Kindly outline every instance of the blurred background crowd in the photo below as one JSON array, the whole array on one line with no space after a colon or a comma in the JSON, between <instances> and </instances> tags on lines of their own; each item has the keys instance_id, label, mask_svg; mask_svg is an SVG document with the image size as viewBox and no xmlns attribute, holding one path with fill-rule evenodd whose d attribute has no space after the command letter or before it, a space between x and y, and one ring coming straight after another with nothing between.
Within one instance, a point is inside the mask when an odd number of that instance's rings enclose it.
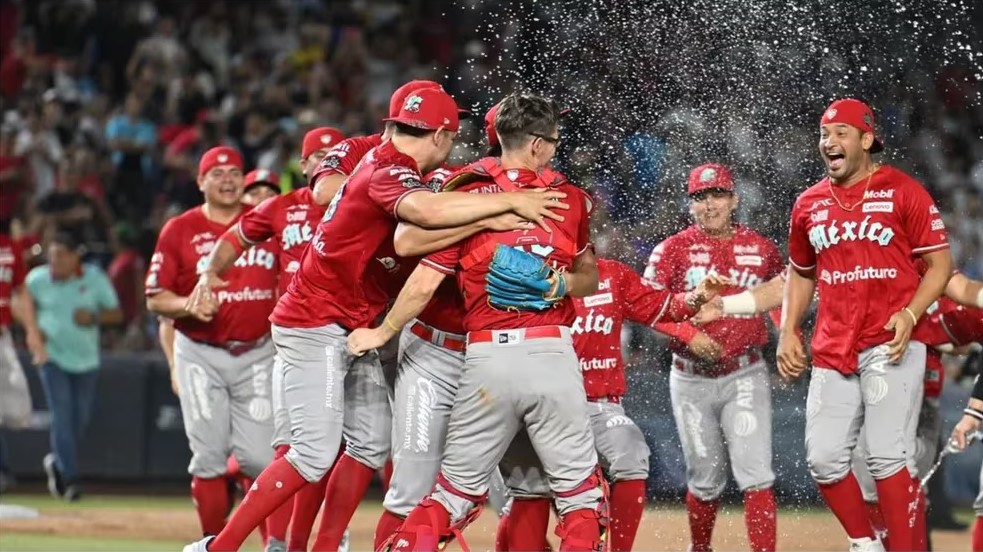
<instances>
[{"instance_id":1,"label":"blurred background crowd","mask_svg":"<svg viewBox=\"0 0 983 552\"><path fill-rule=\"evenodd\" d=\"M888 148L887 161L914 173L925 183L945 213L958 267L972 278L983 278L983 104L975 51L960 57L952 40L932 39L932 26L948 24L926 16L915 55L888 54L897 44L857 55L858 42L874 43L877 30L914 14L868 8L878 18L866 37L834 41L841 50L814 52L808 36L831 31L814 21L794 31L800 39L763 40L770 31L761 13L740 7L749 24L706 25L708 18L730 17L734 2L687 2L685 6L647 7L645 2L625 1L615 15L575 3L409 0L270 0L261 2L132 0L0 0L0 213L35 264L42 263L47 242L61 228L84 240L90 261L104 266L116 287L126 319L125 329L107 335L107 348L153 349L156 323L143 308L142 278L158 230L167 218L201 201L194 172L200 153L220 142L240 149L248 169L265 168L281 174L284 192L305 184L297 165L301 136L314 126L334 125L350 136L378 132L392 91L408 79L439 80L463 104L479 114L467 126L451 160L462 163L480 156L480 116L501 96L519 86L554 94L574 111L566 118L558 164L576 181L603 199L594 236L602 253L641 267L654 244L688 224L683 177L692 165L714 160L730 163L738 176L741 220L784 244L788 212L795 194L821 176L814 129L821 110L835 95L855 94L873 104ZM966 42L979 45L981 10L969 8ZM817 2L803 2L802 20L808 20ZM678 28L661 28L656 21L674 21ZM838 82L828 75L853 75Z\"/></svg>"}]
</instances>

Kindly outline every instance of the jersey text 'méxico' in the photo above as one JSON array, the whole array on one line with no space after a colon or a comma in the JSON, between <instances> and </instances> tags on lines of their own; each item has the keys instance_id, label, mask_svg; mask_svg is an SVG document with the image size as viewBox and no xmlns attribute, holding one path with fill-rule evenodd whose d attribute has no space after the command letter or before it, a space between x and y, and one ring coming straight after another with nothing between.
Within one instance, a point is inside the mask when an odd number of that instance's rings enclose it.
<instances>
[{"instance_id":1,"label":"jersey text 'm\u00e9xico'","mask_svg":"<svg viewBox=\"0 0 983 552\"><path fill-rule=\"evenodd\" d=\"M587 194L564 179L554 188L567 194L564 200L571 208L563 212L564 222L547 220L554 232L549 233L538 227L534 230L524 230L504 232L481 232L443 251L432 254L420 262L449 275L456 275L458 287L463 297L466 312L464 326L467 331L491 329L511 329L550 325L571 326L576 317L572 301L568 298L561 301L549 310L537 312L531 311L511 312L495 308L489 304L485 287L491 255L487 256L466 270L460 264L469 254L487 244L499 244L520 249L541 257L558 269L571 267L575 258L589 247L589 219ZM525 169L511 169L505 172L518 188L543 185L535 172ZM502 191L499 185L488 179L469 183L461 190L473 193L496 193ZM575 250L564 250L554 236L562 236L566 243L572 243Z\"/></svg>"},{"instance_id":2,"label":"jersey text 'm\u00e9xico'","mask_svg":"<svg viewBox=\"0 0 983 552\"><path fill-rule=\"evenodd\" d=\"M815 272L820 300L812 348L814 366L835 369L847 375L856 371L859 352L890 341L894 333L883 329L889 318L908 304L921 279L915 260L918 255L947 248L948 244L944 224L932 199L923 187L911 177L893 167L881 166L872 176L868 187L864 181L847 189L834 186L824 179L801 194L792 209L789 239L790 262L801 272ZM912 332L912 340L925 341L924 324L920 323ZM839 204L855 206L849 211Z\"/></svg>"},{"instance_id":3,"label":"jersey text 'm\u00e9xico'","mask_svg":"<svg viewBox=\"0 0 983 552\"><path fill-rule=\"evenodd\" d=\"M783 263L777 247L767 238L743 226L737 225L729 238L717 238L706 233L694 225L658 244L652 251L644 276L674 293L692 291L708 274L717 274L730 278L737 286L725 291L720 295L732 295L764 283L781 273ZM699 331L704 332L722 347L724 359L735 358L750 349L764 345L768 339L767 329L763 316L725 317L699 327ZM699 360L687 347L686 343L674 338L670 340L669 347L677 355L693 360ZM678 323L693 328L692 322Z\"/></svg>"},{"instance_id":4,"label":"jersey text 'm\u00e9xico'","mask_svg":"<svg viewBox=\"0 0 983 552\"><path fill-rule=\"evenodd\" d=\"M370 326L385 308L390 295L378 278L371 277L370 264L384 262L376 259L376 253L386 241L392 242L397 223L396 214L399 202L409 193L432 192L423 182L413 159L401 153L387 142L369 152L356 170L343 184L327 208L310 244L303 253L300 266L274 310L270 321L279 326L309 328L336 323L348 329Z\"/></svg>"},{"instance_id":5,"label":"jersey text 'm\u00e9xico'","mask_svg":"<svg viewBox=\"0 0 983 552\"><path fill-rule=\"evenodd\" d=\"M174 328L193 340L220 345L232 341L253 341L269 333L268 317L277 299L278 248L275 243L267 242L244 252L222 276L230 285L214 291L220 305L218 313L208 324L187 316L176 320ZM151 296L166 290L181 296L189 296L194 288L212 250L223 233L238 221L223 226L206 218L201 207L195 207L166 222L158 238L157 245L149 266L145 286L147 295Z\"/></svg>"},{"instance_id":6,"label":"jersey text 'm\u00e9xico'","mask_svg":"<svg viewBox=\"0 0 983 552\"><path fill-rule=\"evenodd\" d=\"M265 201L241 217L238 223L238 232L245 242L255 245L276 238L279 248L280 290L284 292L292 274L299 270L302 253L309 243L326 208L315 203L310 188L304 187L285 195L276 196Z\"/></svg>"},{"instance_id":7,"label":"jersey text 'm\u00e9xico'","mask_svg":"<svg viewBox=\"0 0 983 552\"><path fill-rule=\"evenodd\" d=\"M621 344L621 330L625 319L649 326L656 324L668 310L673 296L670 292L644 279L623 263L606 259L598 259L599 289L594 295L573 299L577 317L572 326L573 341L583 374L586 393L589 399L622 397L626 390L623 358Z\"/></svg>"}]
</instances>

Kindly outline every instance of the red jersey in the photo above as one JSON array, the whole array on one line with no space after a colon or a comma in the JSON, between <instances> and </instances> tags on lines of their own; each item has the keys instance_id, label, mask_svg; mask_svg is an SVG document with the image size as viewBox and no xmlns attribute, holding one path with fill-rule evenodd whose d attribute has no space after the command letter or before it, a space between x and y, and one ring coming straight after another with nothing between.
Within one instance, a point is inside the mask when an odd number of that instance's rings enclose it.
<instances>
[{"instance_id":1,"label":"red jersey","mask_svg":"<svg viewBox=\"0 0 983 552\"><path fill-rule=\"evenodd\" d=\"M422 322L430 326L446 332L464 335L465 331L463 321L465 312L463 300L455 282L450 279L445 279L439 286L430 302L417 318ZM436 191L441 189L449 176L461 168L447 165L446 164L424 176L423 182ZM421 258L415 258L411 260L414 268Z\"/></svg>"},{"instance_id":2,"label":"red jersey","mask_svg":"<svg viewBox=\"0 0 983 552\"><path fill-rule=\"evenodd\" d=\"M649 326L654 326L668 310L672 299L672 293L644 279L623 263L606 259L598 259L599 287L594 295L573 299L577 317L571 329L574 345L583 374L586 393L589 399L622 397L626 390L623 358L621 346L621 330L625 319Z\"/></svg>"},{"instance_id":3,"label":"red jersey","mask_svg":"<svg viewBox=\"0 0 983 552\"><path fill-rule=\"evenodd\" d=\"M0 233L0 328L9 327L12 323L11 303L13 291L24 283L27 271L21 248L10 236L4 233Z\"/></svg>"},{"instance_id":4,"label":"red jersey","mask_svg":"<svg viewBox=\"0 0 983 552\"><path fill-rule=\"evenodd\" d=\"M351 175L364 156L372 149L382 144L382 138L380 134L348 138L340 142L330 149L310 178L309 182L314 183L323 176L339 174L347 176Z\"/></svg>"},{"instance_id":5,"label":"red jersey","mask_svg":"<svg viewBox=\"0 0 983 552\"><path fill-rule=\"evenodd\" d=\"M692 291L708 274L719 274L730 278L737 284L720 295L732 295L757 286L780 274L783 269L782 257L774 243L763 236L743 226L735 226L733 234L727 238L712 237L698 227L694 225L668 238L653 249L646 268L645 277L674 293ZM692 360L700 360L688 348L684 339L702 331L722 346L724 359L736 358L750 349L764 346L768 340L767 327L763 315L725 316L698 328L690 322L666 322L666 333L683 338L671 338L668 346L676 355Z\"/></svg>"},{"instance_id":6,"label":"red jersey","mask_svg":"<svg viewBox=\"0 0 983 552\"><path fill-rule=\"evenodd\" d=\"M292 274L298 270L302 253L312 238L315 230L327 207L315 204L311 189L304 186L286 195L279 195L265 201L242 216L236 226L238 234L247 243L256 245L277 236L279 256L278 264L282 271L280 289L284 291Z\"/></svg>"},{"instance_id":7,"label":"red jersey","mask_svg":"<svg viewBox=\"0 0 983 552\"><path fill-rule=\"evenodd\" d=\"M871 176L868 186L862 183L843 190L824 179L801 194L792 209L789 240L790 262L800 271L815 271L820 302L812 345L813 365L835 369L847 375L856 372L859 352L892 340L894 333L883 329L889 318L908 304L922 278L914 261L917 255L949 247L944 224L932 199L923 187L910 176L890 166L882 166ZM912 340L926 340L924 319L913 329ZM854 206L849 210L842 206Z\"/></svg>"},{"instance_id":8,"label":"red jersey","mask_svg":"<svg viewBox=\"0 0 983 552\"><path fill-rule=\"evenodd\" d=\"M349 329L369 326L386 307L389 295L380 278L374 278L369 266L396 264L395 258L379 258L376 253L387 242L392 242L397 221L396 214L399 202L409 193L430 192L430 188L423 184L417 165L412 158L400 152L388 141L369 152L356 170L342 185L328 207L309 246L305 249L297 271L273 312L270 320L279 326L310 328L336 323Z\"/></svg>"},{"instance_id":9,"label":"red jersey","mask_svg":"<svg viewBox=\"0 0 983 552\"><path fill-rule=\"evenodd\" d=\"M547 232L538 226L533 230L520 230L505 232L481 232L442 251L432 254L421 261L430 267L449 275L456 275L458 288L462 294L466 311L464 326L467 331L512 329L549 325L571 326L576 318L573 302L569 298L557 302L553 308L543 311L510 312L492 307L488 301L485 286L489 263L495 247L500 244L521 249L539 256L558 269L571 267L575 258L589 248L589 200L585 192L574 186L561 175L550 170L540 174L549 175L548 180L528 169L511 169L504 171L513 188L549 187L567 193L565 200L571 208L563 213L565 218L563 222L547 220L554 232ZM465 180L472 178L461 190L473 193L496 193L504 191L480 165L488 160L482 160L464 168L447 180L452 183L459 177Z\"/></svg>"},{"instance_id":10,"label":"red jersey","mask_svg":"<svg viewBox=\"0 0 983 552\"><path fill-rule=\"evenodd\" d=\"M268 317L276 301L277 277L277 253L275 244L265 243L244 252L223 277L230 285L214 291L220 303L219 312L211 322L205 323L191 317L175 319L175 328L192 340L220 345L233 341L255 341L270 332ZM156 248L149 264L145 287L146 295L151 296L166 290L181 296L189 296L193 290L212 250L222 234L236 223L239 216L227 226L207 219L202 207L197 206L168 221L158 237Z\"/></svg>"}]
</instances>

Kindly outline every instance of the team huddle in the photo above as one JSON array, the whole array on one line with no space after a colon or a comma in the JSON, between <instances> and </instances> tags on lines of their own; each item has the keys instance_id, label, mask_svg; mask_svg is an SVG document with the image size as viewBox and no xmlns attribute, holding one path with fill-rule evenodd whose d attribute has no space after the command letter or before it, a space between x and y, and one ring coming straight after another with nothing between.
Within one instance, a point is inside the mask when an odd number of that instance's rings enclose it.
<instances>
[{"instance_id":1,"label":"team huddle","mask_svg":"<svg viewBox=\"0 0 983 552\"><path fill-rule=\"evenodd\" d=\"M755 552L776 550L777 516L771 465L771 388L763 347L769 338L763 313L771 311L780 335L777 365L784 378L797 378L808 368L799 326L815 294L819 298L806 426L807 457L813 477L856 551L925 550L924 499L918 482L938 454L939 350L983 340L983 285L952 272L944 225L927 191L903 172L870 161L880 148L869 107L853 99L834 102L820 119L820 149L829 176L802 194L793 208L787 264L772 241L732 220L739 196L728 167L712 163L693 168L687 186L694 224L655 247L643 277L618 260L595 257L589 225L595 199L552 167L563 113L552 100L531 94L510 94L484 116L489 155L460 168L446 165L464 112L435 81L411 81L394 92L382 135L346 138L333 128L314 129L305 137L300 164L311 186L280 195L268 170L245 174L239 152L220 145L201 156L198 180L205 202L166 223L147 274L148 308L173 324L163 338L191 449L192 495L205 538L185 547L185 552L234 551L259 527L268 551L305 550L334 550L345 547L347 527L377 472L387 490L375 534L375 550L435 551L464 534L486 503L500 503L496 550L548 550L549 518L555 512L561 550L631 550L643 511L650 453L642 433L620 405L626 389L620 333L626 319L670 336L672 408L685 455L691 550L708 551L729 464L743 494L749 545ZM983 417L983 392L976 392L952 438L963 445ZM245 498L233 512L228 487L230 470L245 480Z\"/></svg>"}]
</instances>

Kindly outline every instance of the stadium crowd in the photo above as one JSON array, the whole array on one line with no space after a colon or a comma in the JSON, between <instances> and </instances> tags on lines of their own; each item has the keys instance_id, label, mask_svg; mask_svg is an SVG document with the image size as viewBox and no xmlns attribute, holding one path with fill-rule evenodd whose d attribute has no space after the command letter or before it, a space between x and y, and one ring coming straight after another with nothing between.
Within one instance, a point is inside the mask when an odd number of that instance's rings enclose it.
<instances>
[{"instance_id":1,"label":"stadium crowd","mask_svg":"<svg viewBox=\"0 0 983 552\"><path fill-rule=\"evenodd\" d=\"M459 102L481 113L509 88L509 47L525 38L512 22L500 17L478 24L498 3L465 2L451 25L443 2L353 2L281 1L256 3L95 0L39 1L0 0L2 130L0 136L0 211L34 266L43 262L43 251L58 230L66 230L84 240L90 261L106 267L120 298L126 330L107 335L107 348L153 349L156 319L146 314L142 299L142 279L156 234L168 218L202 199L194 181L196 161L204 150L220 142L241 150L247 170L264 167L280 174L283 191L305 185L297 163L300 140L308 129L329 124L351 136L379 132L390 93L401 83L417 77L442 81ZM709 155L732 163L743 191L740 217L782 244L793 195L814 178L814 129L780 127L782 134L702 108L671 86L664 91L658 116L644 132L617 128L616 112L603 117L602 106L626 77L617 66L605 65L604 90L589 94L575 105L559 163L577 181L607 200L596 221L596 240L604 253L641 267L652 245L687 222L683 202L665 201L682 195L685 170ZM920 176L939 204L951 233L955 264L971 278L983 278L983 227L979 224L983 183L983 109L977 101L982 87L959 65L935 71L935 82L922 84L934 93L915 94L902 85L883 90L873 103L883 120L894 162ZM452 159L473 160L481 150L477 118L468 122ZM598 129L618 138L599 147L587 138ZM579 66L591 71L599 66L586 50ZM787 57L788 52L757 52L763 57Z\"/></svg>"}]
</instances>

